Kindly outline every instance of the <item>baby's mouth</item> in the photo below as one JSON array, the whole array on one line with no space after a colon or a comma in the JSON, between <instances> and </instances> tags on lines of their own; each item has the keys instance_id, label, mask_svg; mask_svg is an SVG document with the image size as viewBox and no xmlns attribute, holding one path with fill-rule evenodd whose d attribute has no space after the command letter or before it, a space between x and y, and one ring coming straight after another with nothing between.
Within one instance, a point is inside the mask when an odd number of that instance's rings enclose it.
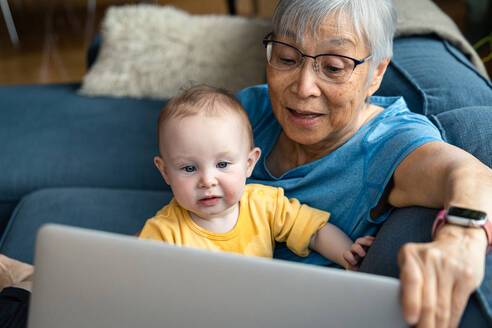
<instances>
[{"instance_id":1,"label":"baby's mouth","mask_svg":"<svg viewBox=\"0 0 492 328\"><path fill-rule=\"evenodd\" d=\"M200 201L205 201L213 199L217 199L221 197L217 196L213 195L214 196L208 196L200 199Z\"/></svg>"},{"instance_id":2,"label":"baby's mouth","mask_svg":"<svg viewBox=\"0 0 492 328\"><path fill-rule=\"evenodd\" d=\"M199 199L198 203L204 206L214 206L219 202L221 198L220 196L212 195L213 196L209 196Z\"/></svg>"}]
</instances>

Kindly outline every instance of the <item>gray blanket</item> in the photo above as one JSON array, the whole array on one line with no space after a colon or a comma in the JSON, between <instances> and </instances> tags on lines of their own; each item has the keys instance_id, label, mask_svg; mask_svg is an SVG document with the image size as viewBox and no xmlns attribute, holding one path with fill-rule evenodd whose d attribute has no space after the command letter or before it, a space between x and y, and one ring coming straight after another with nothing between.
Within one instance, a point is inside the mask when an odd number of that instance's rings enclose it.
<instances>
[{"instance_id":1,"label":"gray blanket","mask_svg":"<svg viewBox=\"0 0 492 328\"><path fill-rule=\"evenodd\" d=\"M455 23L433 2L429 0L392 0L395 7L398 13L398 22L396 36L407 36L416 35L435 34L448 41L460 50L466 55L481 74L488 78L487 70L477 53L470 44L464 37Z\"/></svg>"}]
</instances>

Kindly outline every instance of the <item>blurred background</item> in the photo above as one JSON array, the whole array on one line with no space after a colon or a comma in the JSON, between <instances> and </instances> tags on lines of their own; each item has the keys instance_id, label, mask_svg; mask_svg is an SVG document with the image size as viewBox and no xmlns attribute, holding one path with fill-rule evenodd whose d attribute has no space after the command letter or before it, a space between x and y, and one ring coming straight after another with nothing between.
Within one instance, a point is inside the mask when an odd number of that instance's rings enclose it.
<instances>
[{"instance_id":1,"label":"blurred background","mask_svg":"<svg viewBox=\"0 0 492 328\"><path fill-rule=\"evenodd\" d=\"M124 0L0 0L2 16L0 20L0 85L75 82L80 81L86 72L86 51L92 37L97 33L106 9L110 6L126 4L149 3L174 6L194 14L234 14L250 17L270 18L278 0L162 0L146 1ZM434 0L436 4L454 20L471 44L490 36L477 51L483 59L492 53L492 0ZM492 75L492 59L485 64L491 77Z\"/></svg>"}]
</instances>

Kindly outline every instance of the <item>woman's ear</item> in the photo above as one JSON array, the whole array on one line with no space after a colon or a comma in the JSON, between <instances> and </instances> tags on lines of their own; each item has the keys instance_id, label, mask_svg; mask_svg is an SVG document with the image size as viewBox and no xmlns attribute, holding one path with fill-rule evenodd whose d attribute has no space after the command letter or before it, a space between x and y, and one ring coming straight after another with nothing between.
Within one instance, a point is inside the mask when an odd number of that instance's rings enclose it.
<instances>
[{"instance_id":1,"label":"woman's ear","mask_svg":"<svg viewBox=\"0 0 492 328\"><path fill-rule=\"evenodd\" d=\"M154 163L157 168L168 185L170 185L169 180L168 182L168 177L163 159L159 156L155 156L154 159Z\"/></svg>"},{"instance_id":2,"label":"woman's ear","mask_svg":"<svg viewBox=\"0 0 492 328\"><path fill-rule=\"evenodd\" d=\"M368 98L374 94L379 88L383 78L385 72L390 62L391 58L387 58L387 59L379 63L375 69L369 85L367 93L366 98Z\"/></svg>"},{"instance_id":3,"label":"woman's ear","mask_svg":"<svg viewBox=\"0 0 492 328\"><path fill-rule=\"evenodd\" d=\"M255 166L261 155L261 149L257 147L255 147L249 152L248 156L247 165L247 175L248 179L250 177Z\"/></svg>"}]
</instances>

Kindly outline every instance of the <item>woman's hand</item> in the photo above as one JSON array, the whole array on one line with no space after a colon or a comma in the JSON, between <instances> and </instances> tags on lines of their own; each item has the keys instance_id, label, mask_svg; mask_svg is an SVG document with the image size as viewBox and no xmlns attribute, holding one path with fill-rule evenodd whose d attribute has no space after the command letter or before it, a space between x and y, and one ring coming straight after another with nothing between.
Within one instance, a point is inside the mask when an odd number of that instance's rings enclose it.
<instances>
[{"instance_id":1,"label":"woman's hand","mask_svg":"<svg viewBox=\"0 0 492 328\"><path fill-rule=\"evenodd\" d=\"M435 241L430 243L410 243L403 246L398 255L398 264L400 268L403 314L408 323L417 327L457 327L459 323L471 293L477 289L484 277L485 251L485 232L481 229L464 228L447 224L440 229Z\"/></svg>"},{"instance_id":2,"label":"woman's hand","mask_svg":"<svg viewBox=\"0 0 492 328\"><path fill-rule=\"evenodd\" d=\"M368 248L371 246L375 238L371 236L366 236L357 239L352 245L349 250L348 250L343 253L343 257L347 264L346 269L350 271L358 271L363 258L366 256Z\"/></svg>"}]
</instances>

